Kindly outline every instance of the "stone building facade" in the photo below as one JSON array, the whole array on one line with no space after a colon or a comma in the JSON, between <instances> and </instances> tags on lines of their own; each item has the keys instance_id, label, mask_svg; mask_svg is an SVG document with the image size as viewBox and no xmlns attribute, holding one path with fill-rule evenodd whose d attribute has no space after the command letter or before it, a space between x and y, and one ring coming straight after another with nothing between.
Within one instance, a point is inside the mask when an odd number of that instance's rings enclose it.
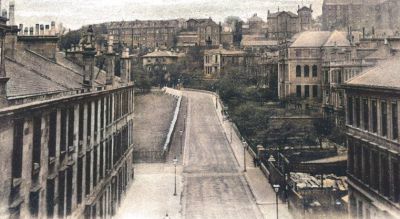
<instances>
[{"instance_id":1,"label":"stone building facade","mask_svg":"<svg viewBox=\"0 0 400 219\"><path fill-rule=\"evenodd\" d=\"M204 74L205 78L217 78L223 75L225 69L231 67L233 68L238 67L242 67L246 66L246 61L247 59L245 51L232 50L228 50L221 47L217 49L206 50L204 53Z\"/></svg>"},{"instance_id":2,"label":"stone building facade","mask_svg":"<svg viewBox=\"0 0 400 219\"><path fill-rule=\"evenodd\" d=\"M374 35L379 33L384 33L391 35L399 31L400 25L400 21L399 17L400 13L400 3L396 0L324 0L322 10L322 21L324 30L332 30L334 29L345 30L350 27L354 30L363 31L369 35Z\"/></svg>"},{"instance_id":3,"label":"stone building facade","mask_svg":"<svg viewBox=\"0 0 400 219\"><path fill-rule=\"evenodd\" d=\"M397 71L400 67L398 57L394 57L383 62L376 67L366 71L362 74L349 81L344 85L346 93L346 120L348 144L348 172L349 194L349 208L350 218L370 219L387 218L398 218L400 214L400 178L399 138L400 134L399 129L400 107L399 103L400 97L399 75Z\"/></svg>"},{"instance_id":4,"label":"stone building facade","mask_svg":"<svg viewBox=\"0 0 400 219\"><path fill-rule=\"evenodd\" d=\"M128 77L129 72L123 74L127 78L114 78L110 84L104 72L95 72L94 61L96 52L94 48L93 34L89 29L81 41L84 68L78 66L62 56L56 55L54 60L29 49L16 46L13 58L1 56L0 85L0 120L2 124L0 128L0 170L2 174L0 181L0 217L9 218L109 218L115 213L123 195L133 179L133 130L134 88ZM1 31L14 33L12 28L5 25L6 19L0 16ZM123 70L129 71L129 67Z\"/></svg>"},{"instance_id":5,"label":"stone building facade","mask_svg":"<svg viewBox=\"0 0 400 219\"><path fill-rule=\"evenodd\" d=\"M186 21L179 19L173 20L151 20L143 21L139 20L126 22L113 22L105 24L107 28L108 34L113 36L116 42L120 42L132 48L140 48L144 47L148 48L165 47L169 48L174 46L176 38L177 33L184 27Z\"/></svg>"},{"instance_id":6,"label":"stone building facade","mask_svg":"<svg viewBox=\"0 0 400 219\"><path fill-rule=\"evenodd\" d=\"M289 11L280 11L273 13L268 12L267 27L268 25L267 36L268 38L277 39L289 39L293 37L297 33L302 31L311 30L312 22L312 15L313 11L311 6L307 7L298 8L297 14Z\"/></svg>"}]
</instances>

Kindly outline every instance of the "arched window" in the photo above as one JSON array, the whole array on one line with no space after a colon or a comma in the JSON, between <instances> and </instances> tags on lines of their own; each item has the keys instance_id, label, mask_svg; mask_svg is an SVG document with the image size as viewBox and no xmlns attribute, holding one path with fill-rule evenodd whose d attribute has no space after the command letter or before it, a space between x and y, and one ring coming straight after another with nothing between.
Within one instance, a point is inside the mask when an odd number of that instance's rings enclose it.
<instances>
[{"instance_id":1,"label":"arched window","mask_svg":"<svg viewBox=\"0 0 400 219\"><path fill-rule=\"evenodd\" d=\"M313 65L312 70L312 77L318 77L318 67L315 65Z\"/></svg>"},{"instance_id":2,"label":"arched window","mask_svg":"<svg viewBox=\"0 0 400 219\"><path fill-rule=\"evenodd\" d=\"M308 65L305 65L304 68L304 77L309 77L310 69Z\"/></svg>"},{"instance_id":3,"label":"arched window","mask_svg":"<svg viewBox=\"0 0 400 219\"><path fill-rule=\"evenodd\" d=\"M301 77L301 67L302 66L298 65L296 67L296 77Z\"/></svg>"}]
</instances>

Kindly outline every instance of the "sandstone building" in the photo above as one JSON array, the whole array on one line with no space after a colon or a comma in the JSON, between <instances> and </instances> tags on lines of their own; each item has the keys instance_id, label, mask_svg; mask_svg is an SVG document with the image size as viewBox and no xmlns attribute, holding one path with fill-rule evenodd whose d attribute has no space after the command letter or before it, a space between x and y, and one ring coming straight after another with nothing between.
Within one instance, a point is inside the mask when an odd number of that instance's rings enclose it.
<instances>
[{"instance_id":1,"label":"sandstone building","mask_svg":"<svg viewBox=\"0 0 400 219\"><path fill-rule=\"evenodd\" d=\"M400 209L399 204L400 200L399 155L399 122L400 115L399 100L400 96L399 89L399 84L400 78L398 72L399 67L399 57L393 57L366 71L349 81L344 85L346 93L346 120L348 144L348 172L349 194L349 208L350 218L369 218L373 219L384 218L397 218L400 214Z\"/></svg>"},{"instance_id":2,"label":"sandstone building","mask_svg":"<svg viewBox=\"0 0 400 219\"><path fill-rule=\"evenodd\" d=\"M298 8L297 14L289 11L280 11L273 13L268 12L267 27L268 25L267 36L268 38L277 39L289 39L293 37L297 33L304 31L311 30L312 28L312 12L313 14L312 6L308 7L305 6L300 8L300 5Z\"/></svg>"},{"instance_id":3,"label":"sandstone building","mask_svg":"<svg viewBox=\"0 0 400 219\"><path fill-rule=\"evenodd\" d=\"M396 0L324 0L322 11L322 21L324 30L334 30L332 29L346 30L350 27L353 30L364 31L366 35L384 34L389 35L398 34L400 26L400 3Z\"/></svg>"},{"instance_id":4,"label":"sandstone building","mask_svg":"<svg viewBox=\"0 0 400 219\"><path fill-rule=\"evenodd\" d=\"M116 78L113 72L98 71L95 65L95 52L92 30L88 30L81 42L82 67L72 62L61 53L56 53L51 46L28 46L35 42L43 42L42 35L29 34L29 36L17 37L18 28L14 26L6 26L6 17L0 17L0 26L2 51L9 51L1 54L0 63L0 141L0 170L2 174L0 181L0 218L59 218L72 217L101 218L113 216L124 192L132 181L133 175L132 159L133 155L132 133L134 88L128 77L131 73L127 72ZM129 67L129 59L123 59L125 64ZM123 70L129 71L128 67Z\"/></svg>"}]
</instances>

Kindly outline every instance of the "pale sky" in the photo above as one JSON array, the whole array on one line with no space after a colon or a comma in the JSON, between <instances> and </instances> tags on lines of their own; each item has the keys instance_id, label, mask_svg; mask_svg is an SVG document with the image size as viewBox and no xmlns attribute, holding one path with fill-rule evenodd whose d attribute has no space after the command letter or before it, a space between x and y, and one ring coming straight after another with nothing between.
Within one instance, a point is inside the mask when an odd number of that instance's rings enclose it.
<instances>
[{"instance_id":1,"label":"pale sky","mask_svg":"<svg viewBox=\"0 0 400 219\"><path fill-rule=\"evenodd\" d=\"M217 21L223 21L225 17L232 15L238 16L245 20L255 13L266 21L268 9L275 13L280 6L280 10L290 10L294 12L297 10L297 5L306 5L313 4L314 17L321 14L322 0L15 0L16 10L16 24L22 23L25 25L33 25L36 23L49 23L54 19L57 23L61 22L68 28L76 29L86 24L98 23L108 21L156 19L193 18L206 18L211 17ZM2 8L8 8L8 0L3 0Z\"/></svg>"}]
</instances>

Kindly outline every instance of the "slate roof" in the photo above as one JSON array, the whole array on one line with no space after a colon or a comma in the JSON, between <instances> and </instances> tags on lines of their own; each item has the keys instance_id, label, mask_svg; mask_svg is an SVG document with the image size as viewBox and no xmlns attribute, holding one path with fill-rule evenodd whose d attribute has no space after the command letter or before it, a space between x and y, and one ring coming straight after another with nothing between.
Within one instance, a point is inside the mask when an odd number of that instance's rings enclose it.
<instances>
[{"instance_id":1,"label":"slate roof","mask_svg":"<svg viewBox=\"0 0 400 219\"><path fill-rule=\"evenodd\" d=\"M390 48L386 45L380 45L375 51L366 57L364 58L367 60L383 60L389 58L391 55L391 51L390 53L391 48Z\"/></svg>"},{"instance_id":2,"label":"slate roof","mask_svg":"<svg viewBox=\"0 0 400 219\"><path fill-rule=\"evenodd\" d=\"M374 67L355 77L347 82L346 81L346 85L351 86L371 87L378 88L382 88L400 90L400 56L396 56L389 59L380 62Z\"/></svg>"},{"instance_id":3,"label":"slate roof","mask_svg":"<svg viewBox=\"0 0 400 219\"><path fill-rule=\"evenodd\" d=\"M11 78L7 84L7 97L13 97L30 96L39 95L47 93L51 93L69 91L79 89L83 87L82 80L83 82L83 71L81 67L72 63L66 59L62 57L62 54L57 54L56 58L57 62L48 59L30 50L21 50L17 49L14 60L7 58L5 63L7 76ZM105 84L105 72L101 71L96 81L97 85Z\"/></svg>"},{"instance_id":4,"label":"slate roof","mask_svg":"<svg viewBox=\"0 0 400 219\"><path fill-rule=\"evenodd\" d=\"M43 77L39 74L26 68L22 65L8 59L6 59L5 63L7 75L10 79L7 84L7 96L9 97L26 96L36 94L46 93L53 92L60 92L66 90L67 88L48 79Z\"/></svg>"},{"instance_id":5,"label":"slate roof","mask_svg":"<svg viewBox=\"0 0 400 219\"><path fill-rule=\"evenodd\" d=\"M331 32L327 31L307 31L301 33L295 37L295 41L293 43L290 47L292 48L296 48L321 47L332 47L336 46L341 47L347 47L352 46L347 38L347 34L346 32L336 31Z\"/></svg>"},{"instance_id":6,"label":"slate roof","mask_svg":"<svg viewBox=\"0 0 400 219\"><path fill-rule=\"evenodd\" d=\"M347 37L347 33L346 32L338 31L334 31L330 36L326 42L325 41L324 47L332 47L336 46L341 47L346 47L351 46L351 45Z\"/></svg>"},{"instance_id":7,"label":"slate roof","mask_svg":"<svg viewBox=\"0 0 400 219\"><path fill-rule=\"evenodd\" d=\"M155 51L147 54L143 56L143 58L160 57L177 57L180 55L177 53L169 51L159 50L160 51Z\"/></svg>"},{"instance_id":8,"label":"slate roof","mask_svg":"<svg viewBox=\"0 0 400 219\"><path fill-rule=\"evenodd\" d=\"M280 15L285 13L289 15L289 16L293 18L297 18L298 16L298 15L292 12L288 11L282 11L278 12L272 13L268 15L268 18L274 18L280 16Z\"/></svg>"},{"instance_id":9,"label":"slate roof","mask_svg":"<svg viewBox=\"0 0 400 219\"><path fill-rule=\"evenodd\" d=\"M222 48L217 48L219 49L215 49L207 50L206 49L205 54L214 54L231 55L245 55L246 53L246 52L239 50L229 50Z\"/></svg>"},{"instance_id":10,"label":"slate roof","mask_svg":"<svg viewBox=\"0 0 400 219\"><path fill-rule=\"evenodd\" d=\"M331 32L327 31L308 31L301 33L290 47L292 48L297 47L303 48L312 47L322 47L327 41L331 35Z\"/></svg>"}]
</instances>

